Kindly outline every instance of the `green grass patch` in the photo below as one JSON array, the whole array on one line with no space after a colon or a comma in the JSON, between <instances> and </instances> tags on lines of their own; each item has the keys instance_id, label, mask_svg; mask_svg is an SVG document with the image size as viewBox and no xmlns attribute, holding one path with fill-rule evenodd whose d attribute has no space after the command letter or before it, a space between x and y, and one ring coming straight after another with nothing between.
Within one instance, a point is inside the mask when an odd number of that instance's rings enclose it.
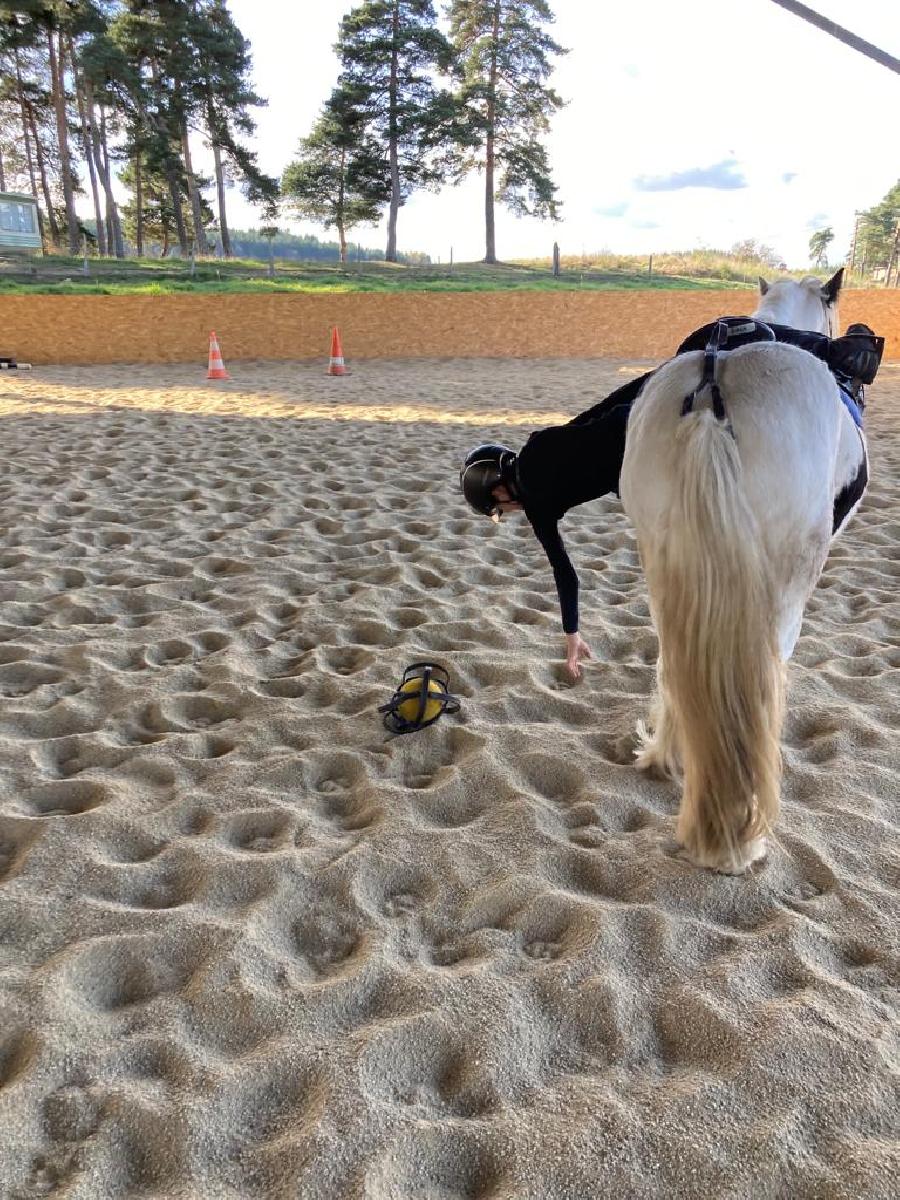
<instances>
[{"instance_id":1,"label":"green grass patch","mask_svg":"<svg viewBox=\"0 0 900 1200\"><path fill-rule=\"evenodd\" d=\"M0 274L0 294L98 294L103 295L201 293L284 293L553 291L677 289L692 290L723 287L722 279L675 274L655 274L612 267L567 267L557 279L547 267L518 264L470 264L410 266L370 262L350 265L279 263L274 278L268 277L266 264L245 260L232 260L214 264L199 262L192 274L189 265L153 260L90 260L90 274L82 274L82 260L56 257L33 261L30 269L7 269Z\"/></svg>"}]
</instances>

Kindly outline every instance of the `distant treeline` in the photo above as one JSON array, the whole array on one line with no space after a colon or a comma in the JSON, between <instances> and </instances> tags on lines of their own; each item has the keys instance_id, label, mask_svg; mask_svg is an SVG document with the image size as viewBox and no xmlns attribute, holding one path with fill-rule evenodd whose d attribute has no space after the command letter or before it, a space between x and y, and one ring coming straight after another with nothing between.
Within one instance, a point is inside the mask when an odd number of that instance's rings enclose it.
<instances>
[{"instance_id":1,"label":"distant treeline","mask_svg":"<svg viewBox=\"0 0 900 1200\"><path fill-rule=\"evenodd\" d=\"M300 261L340 261L340 248L337 241L324 241L313 235L297 235L280 231L272 240L272 254L277 259ZM270 256L269 240L261 236L259 230L231 230L231 241L233 252L236 256L248 258L265 259ZM385 251L351 243L348 248L348 261L385 261ZM432 262L429 255L422 253L399 254L399 262L414 265L426 265Z\"/></svg>"}]
</instances>

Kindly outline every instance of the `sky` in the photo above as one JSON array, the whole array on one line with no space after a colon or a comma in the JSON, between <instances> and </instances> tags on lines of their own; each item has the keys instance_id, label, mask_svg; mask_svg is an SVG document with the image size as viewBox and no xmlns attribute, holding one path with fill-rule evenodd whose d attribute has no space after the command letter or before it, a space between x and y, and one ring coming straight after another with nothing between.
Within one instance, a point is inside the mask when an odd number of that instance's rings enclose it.
<instances>
[{"instance_id":1,"label":"sky","mask_svg":"<svg viewBox=\"0 0 900 1200\"><path fill-rule=\"evenodd\" d=\"M567 103L553 119L547 150L562 206L559 223L516 217L497 206L498 258L549 257L555 239L564 255L606 251L641 255L699 248L725 249L748 237L770 246L791 268L807 265L810 233L829 224L835 232L830 259L841 262L849 249L856 211L874 206L900 177L900 77L766 0L549 0L556 17L551 34L569 53L556 59L551 83ZM256 148L263 168L278 177L313 123L338 74L333 47L342 15L353 7L352 0L229 0L234 19L252 44L255 86L269 106L257 112ZM483 180L475 175L458 187L412 197L398 215L399 250L424 251L436 260L472 261L484 256ZM808 0L809 6L900 59L900 0ZM261 217L234 190L229 197L229 221L233 227L257 227ZM385 223L358 227L350 236L368 247L385 244ZM334 233L284 215L282 227L332 238Z\"/></svg>"}]
</instances>

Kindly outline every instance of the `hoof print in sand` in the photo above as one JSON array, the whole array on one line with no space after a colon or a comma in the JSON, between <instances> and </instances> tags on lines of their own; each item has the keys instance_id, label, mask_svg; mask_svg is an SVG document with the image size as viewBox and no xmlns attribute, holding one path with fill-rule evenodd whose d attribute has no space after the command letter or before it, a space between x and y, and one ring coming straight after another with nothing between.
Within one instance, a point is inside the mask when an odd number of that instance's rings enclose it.
<instances>
[{"instance_id":1,"label":"hoof print in sand","mask_svg":"<svg viewBox=\"0 0 900 1200\"><path fill-rule=\"evenodd\" d=\"M362 1194L365 1200L378 1200L382 1197L429 1198L444 1200L486 1200L518 1194L514 1182L498 1167L480 1135L469 1135L455 1126L447 1129L431 1124L402 1136L389 1145L381 1157L366 1171Z\"/></svg>"},{"instance_id":2,"label":"hoof print in sand","mask_svg":"<svg viewBox=\"0 0 900 1200\"><path fill-rule=\"evenodd\" d=\"M223 736L197 734L185 736L179 748L179 752L183 757L194 760L212 760L222 758L233 752L237 747L237 743L233 739Z\"/></svg>"},{"instance_id":3,"label":"hoof print in sand","mask_svg":"<svg viewBox=\"0 0 900 1200\"><path fill-rule=\"evenodd\" d=\"M349 676L363 671L375 661L375 655L370 651L351 646L345 647L322 647L316 656L320 667L324 670L340 676Z\"/></svg>"},{"instance_id":4,"label":"hoof print in sand","mask_svg":"<svg viewBox=\"0 0 900 1200\"><path fill-rule=\"evenodd\" d=\"M354 832L368 827L377 819L380 809L374 802L366 785L368 777L366 766L361 758L347 753L335 753L303 760L303 777L309 792L317 797L317 810L321 817L339 833Z\"/></svg>"},{"instance_id":5,"label":"hoof print in sand","mask_svg":"<svg viewBox=\"0 0 900 1200\"><path fill-rule=\"evenodd\" d=\"M524 956L537 962L549 962L559 958L562 953L562 945L557 942L536 940L529 942L525 942L522 947L522 952Z\"/></svg>"},{"instance_id":6,"label":"hoof print in sand","mask_svg":"<svg viewBox=\"0 0 900 1200\"><path fill-rule=\"evenodd\" d=\"M118 902L132 908L159 911L175 909L191 901L201 889L205 879L206 871L191 854L185 856L178 850L172 850L165 860L155 862L153 868L142 870L138 869L119 876L118 883L119 893Z\"/></svg>"},{"instance_id":7,"label":"hoof print in sand","mask_svg":"<svg viewBox=\"0 0 900 1200\"><path fill-rule=\"evenodd\" d=\"M38 1056L40 1045L35 1035L27 1031L10 1034L0 1034L0 1092L25 1078Z\"/></svg>"},{"instance_id":8,"label":"hoof print in sand","mask_svg":"<svg viewBox=\"0 0 900 1200\"><path fill-rule=\"evenodd\" d=\"M383 913L392 920L401 920L413 916L424 903L424 896L415 892L410 891L396 893L386 898L383 905Z\"/></svg>"},{"instance_id":9,"label":"hoof print in sand","mask_svg":"<svg viewBox=\"0 0 900 1200\"><path fill-rule=\"evenodd\" d=\"M562 805L569 805L578 798L584 789L587 781L584 771L579 767L566 763L562 757L553 757L546 755L532 755L524 759L521 765L522 774L530 789L539 796L552 803Z\"/></svg>"},{"instance_id":10,"label":"hoof print in sand","mask_svg":"<svg viewBox=\"0 0 900 1200\"><path fill-rule=\"evenodd\" d=\"M351 972L362 962L366 952L364 940L354 931L349 929L336 929L317 925L314 920L300 919L294 926L292 936L294 953L309 981Z\"/></svg>"},{"instance_id":11,"label":"hoof print in sand","mask_svg":"<svg viewBox=\"0 0 900 1200\"><path fill-rule=\"evenodd\" d=\"M232 819L226 836L230 844L236 849L246 853L259 854L271 853L292 844L291 830L292 824L290 817L284 813L270 809L245 812L237 815Z\"/></svg>"},{"instance_id":12,"label":"hoof print in sand","mask_svg":"<svg viewBox=\"0 0 900 1200\"><path fill-rule=\"evenodd\" d=\"M301 699L307 691L307 682L303 675L284 675L261 681L256 685L262 695L275 699Z\"/></svg>"},{"instance_id":13,"label":"hoof print in sand","mask_svg":"<svg viewBox=\"0 0 900 1200\"><path fill-rule=\"evenodd\" d=\"M96 1132L100 1117L99 1106L95 1098L83 1088L73 1086L61 1088L45 1098L42 1107L43 1123L46 1134L53 1142L74 1143L84 1141Z\"/></svg>"},{"instance_id":14,"label":"hoof print in sand","mask_svg":"<svg viewBox=\"0 0 900 1200\"><path fill-rule=\"evenodd\" d=\"M21 801L21 810L27 815L40 818L46 818L58 816L73 816L85 813L107 802L111 795L105 785L97 781L81 780L62 780L45 784L25 791Z\"/></svg>"},{"instance_id":15,"label":"hoof print in sand","mask_svg":"<svg viewBox=\"0 0 900 1200\"><path fill-rule=\"evenodd\" d=\"M29 848L38 835L36 827L28 821L11 820L7 823L0 816L0 883L15 876L21 869L25 862ZM10 828L3 833L3 827L8 824Z\"/></svg>"},{"instance_id":16,"label":"hoof print in sand","mask_svg":"<svg viewBox=\"0 0 900 1200\"><path fill-rule=\"evenodd\" d=\"M30 694L42 686L61 683L66 677L64 671L43 664L17 661L0 667L0 696L8 698L20 698Z\"/></svg>"},{"instance_id":17,"label":"hoof print in sand","mask_svg":"<svg viewBox=\"0 0 900 1200\"><path fill-rule=\"evenodd\" d=\"M203 958L192 938L180 937L174 944L163 938L134 935L120 935L94 939L86 945L82 943L74 958L68 961L65 971L65 986L83 1006L101 1013L108 1013L149 1003L168 994L182 991L195 971L203 968Z\"/></svg>"}]
</instances>

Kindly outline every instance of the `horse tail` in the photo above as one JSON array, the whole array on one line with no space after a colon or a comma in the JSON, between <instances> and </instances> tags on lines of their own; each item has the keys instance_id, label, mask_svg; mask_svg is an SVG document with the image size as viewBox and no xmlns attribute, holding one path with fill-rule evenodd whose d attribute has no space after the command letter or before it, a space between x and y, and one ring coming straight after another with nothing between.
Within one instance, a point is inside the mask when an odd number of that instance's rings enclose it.
<instances>
[{"instance_id":1,"label":"horse tail","mask_svg":"<svg viewBox=\"0 0 900 1200\"><path fill-rule=\"evenodd\" d=\"M783 703L783 674L779 651L776 580L742 481L740 451L729 426L706 408L682 417L676 428L674 506L654 588L663 678L679 716L685 772L684 797L679 820L679 838L697 861L722 869L741 870L759 854L751 845L774 826L778 813L781 766L780 741Z\"/></svg>"}]
</instances>

